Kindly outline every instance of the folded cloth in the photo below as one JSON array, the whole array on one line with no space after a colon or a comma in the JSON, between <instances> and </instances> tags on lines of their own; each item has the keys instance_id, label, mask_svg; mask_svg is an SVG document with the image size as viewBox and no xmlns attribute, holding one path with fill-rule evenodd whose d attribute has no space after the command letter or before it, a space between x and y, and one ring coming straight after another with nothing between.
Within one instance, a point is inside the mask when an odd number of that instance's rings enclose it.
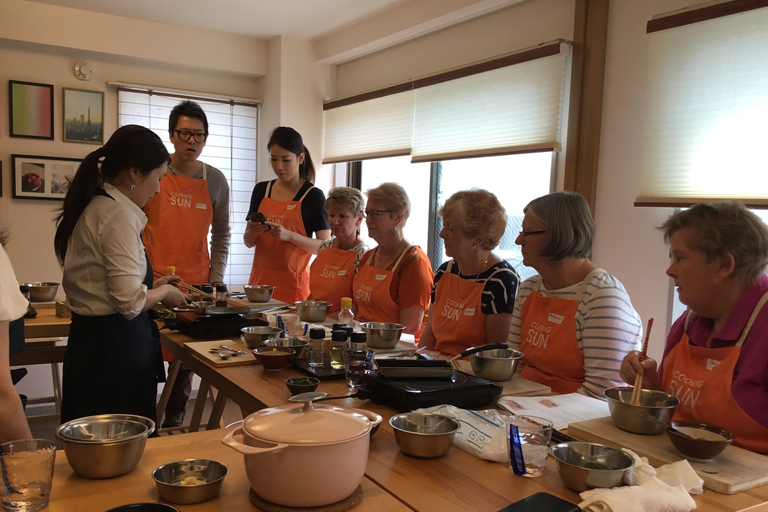
<instances>
[{"instance_id":1,"label":"folded cloth","mask_svg":"<svg viewBox=\"0 0 768 512\"><path fill-rule=\"evenodd\" d=\"M688 460L683 459L660 467L656 469L656 475L660 480L669 485L673 486L681 484L691 494L703 494L703 481L691 466Z\"/></svg>"},{"instance_id":2,"label":"folded cloth","mask_svg":"<svg viewBox=\"0 0 768 512\"><path fill-rule=\"evenodd\" d=\"M578 505L585 512L688 512L696 508L696 504L682 485L670 486L655 477L649 477L640 485L620 487L611 489L593 489L579 494L584 501Z\"/></svg>"}]
</instances>

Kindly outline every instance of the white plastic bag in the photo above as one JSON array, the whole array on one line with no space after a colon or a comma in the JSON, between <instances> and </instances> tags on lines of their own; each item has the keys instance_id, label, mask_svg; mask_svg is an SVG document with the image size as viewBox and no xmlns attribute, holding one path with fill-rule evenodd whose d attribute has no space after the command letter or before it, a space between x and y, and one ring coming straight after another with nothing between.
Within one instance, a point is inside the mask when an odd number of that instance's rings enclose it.
<instances>
[{"instance_id":1,"label":"white plastic bag","mask_svg":"<svg viewBox=\"0 0 768 512\"><path fill-rule=\"evenodd\" d=\"M450 405L443 405L419 409L414 412L439 414L453 418L459 423L460 428L454 437L453 444L479 458L504 463L509 463L508 439L505 433L504 417L497 410L484 410L480 411L466 410Z\"/></svg>"}]
</instances>

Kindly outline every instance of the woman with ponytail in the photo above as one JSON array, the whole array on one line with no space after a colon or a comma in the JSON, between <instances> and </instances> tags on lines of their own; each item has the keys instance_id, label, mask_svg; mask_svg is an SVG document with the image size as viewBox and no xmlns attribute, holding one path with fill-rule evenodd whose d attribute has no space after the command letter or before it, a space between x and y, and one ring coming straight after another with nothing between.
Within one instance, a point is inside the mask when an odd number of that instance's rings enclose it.
<instances>
[{"instance_id":1,"label":"woman with ponytail","mask_svg":"<svg viewBox=\"0 0 768 512\"><path fill-rule=\"evenodd\" d=\"M57 222L54 244L56 254L63 267L63 286L72 315L69 339L63 366L62 422L89 415L112 413L137 414L155 420L157 381L164 378L159 340L153 333L154 322L149 319L147 311L158 302L169 308L186 303L182 292L168 283L179 278L163 278L153 283L152 271L140 237L147 219L141 209L159 190L160 179L165 175L170 158L160 138L146 127L128 125L118 129L104 146L89 154L82 162L67 194Z\"/></svg>"},{"instance_id":2,"label":"woman with ponytail","mask_svg":"<svg viewBox=\"0 0 768 512\"><path fill-rule=\"evenodd\" d=\"M325 197L322 191L314 186L315 170L308 150L304 145L301 135L294 129L287 127L277 127L271 134L267 147L270 153L270 162L278 179L257 183L252 195L244 238L246 247L256 247L249 284L275 285L273 298L289 303L304 300L309 296L309 264L311 256L316 253L322 241L330 238L331 232L325 207Z\"/></svg>"}]
</instances>

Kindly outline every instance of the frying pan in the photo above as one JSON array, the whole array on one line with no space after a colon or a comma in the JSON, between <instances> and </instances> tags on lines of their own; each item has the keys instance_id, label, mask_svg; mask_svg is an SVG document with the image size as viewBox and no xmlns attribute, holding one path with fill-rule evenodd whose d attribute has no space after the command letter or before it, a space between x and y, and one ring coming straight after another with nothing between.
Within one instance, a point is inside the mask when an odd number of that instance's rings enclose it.
<instances>
[{"instance_id":1,"label":"frying pan","mask_svg":"<svg viewBox=\"0 0 768 512\"><path fill-rule=\"evenodd\" d=\"M468 348L447 361L443 360L417 359L415 360L395 359L381 359L376 361L381 376L389 378L450 378L453 374L454 369L452 363L455 360L480 351L502 348L508 348L507 343L493 343L475 347Z\"/></svg>"}]
</instances>

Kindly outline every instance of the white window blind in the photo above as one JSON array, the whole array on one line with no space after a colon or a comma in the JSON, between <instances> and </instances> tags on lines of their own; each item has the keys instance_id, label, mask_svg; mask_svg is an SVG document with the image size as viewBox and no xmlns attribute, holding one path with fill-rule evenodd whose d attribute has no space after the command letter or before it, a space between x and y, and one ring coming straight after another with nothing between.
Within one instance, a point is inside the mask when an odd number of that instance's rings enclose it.
<instances>
[{"instance_id":1,"label":"white window blind","mask_svg":"<svg viewBox=\"0 0 768 512\"><path fill-rule=\"evenodd\" d=\"M325 104L325 163L330 163L388 156L412 155L412 162L430 161L540 151L560 151L560 126L566 65L570 44L557 41L492 61L475 65L393 87L390 94L387 89Z\"/></svg>"},{"instance_id":2,"label":"white window blind","mask_svg":"<svg viewBox=\"0 0 768 512\"><path fill-rule=\"evenodd\" d=\"M199 104L205 111L209 126L209 136L199 159L223 172L230 185L230 211L231 241L227 268L224 280L229 285L247 283L252 264L253 250L246 248L242 241L251 194L256 182L258 105L204 99L177 94L130 90L120 90L118 94L118 125L137 124L150 128L161 137L171 154L174 150L168 132L168 119L172 108L182 100L191 99Z\"/></svg>"},{"instance_id":3,"label":"white window blind","mask_svg":"<svg viewBox=\"0 0 768 512\"><path fill-rule=\"evenodd\" d=\"M764 127L768 114L768 7L650 33L646 120L640 174L640 189L635 205L689 205L696 202L738 198L753 206L768 206L768 161L763 150L766 137Z\"/></svg>"}]
</instances>

